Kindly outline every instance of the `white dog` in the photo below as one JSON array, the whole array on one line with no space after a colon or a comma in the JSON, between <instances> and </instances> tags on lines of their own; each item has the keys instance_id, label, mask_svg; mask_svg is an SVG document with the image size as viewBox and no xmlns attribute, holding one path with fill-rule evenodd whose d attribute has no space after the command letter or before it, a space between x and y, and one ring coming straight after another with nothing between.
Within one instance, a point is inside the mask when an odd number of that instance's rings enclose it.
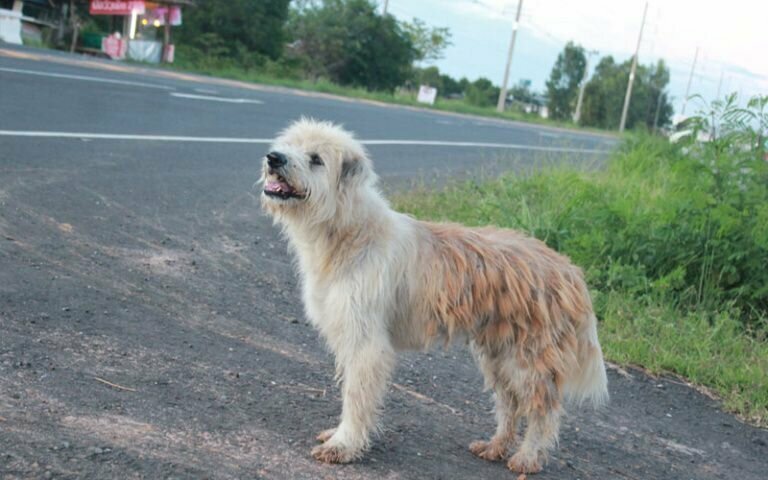
<instances>
[{"instance_id":1,"label":"white dog","mask_svg":"<svg viewBox=\"0 0 768 480\"><path fill-rule=\"evenodd\" d=\"M340 424L316 437L323 443L311 451L319 461L345 463L359 458L368 446L399 349L423 349L433 343L458 338L468 342L484 376L486 387L494 391L498 428L490 440L471 443L471 452L488 460L501 460L517 442L516 433L519 418L527 417L525 436L506 465L516 473L540 472L548 451L556 445L564 396L600 403L607 398L607 381L591 301L580 270L543 243L515 231L492 228L466 228L460 225L426 223L393 211L375 187L376 177L366 151L349 133L332 124L302 119L283 131L264 160L262 206L281 225L298 259L306 314L335 355L337 377L341 380L343 401Z\"/></svg>"}]
</instances>

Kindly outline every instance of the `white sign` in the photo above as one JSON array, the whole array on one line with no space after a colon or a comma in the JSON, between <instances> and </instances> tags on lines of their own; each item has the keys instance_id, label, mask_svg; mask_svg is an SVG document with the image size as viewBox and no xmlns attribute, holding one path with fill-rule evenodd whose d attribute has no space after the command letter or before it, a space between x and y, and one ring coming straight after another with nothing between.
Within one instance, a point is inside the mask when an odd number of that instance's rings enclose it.
<instances>
[{"instance_id":1,"label":"white sign","mask_svg":"<svg viewBox=\"0 0 768 480\"><path fill-rule=\"evenodd\" d=\"M421 103L425 103L430 105L434 105L436 99L437 93L437 89L426 85L421 85L417 97L417 101Z\"/></svg>"}]
</instances>

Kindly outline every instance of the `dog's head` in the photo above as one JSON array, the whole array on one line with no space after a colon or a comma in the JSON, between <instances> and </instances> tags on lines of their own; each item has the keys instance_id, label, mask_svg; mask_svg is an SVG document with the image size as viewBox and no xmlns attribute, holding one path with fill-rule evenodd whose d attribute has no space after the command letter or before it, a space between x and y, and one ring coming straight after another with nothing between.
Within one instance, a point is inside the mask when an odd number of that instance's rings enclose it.
<instances>
[{"instance_id":1,"label":"dog's head","mask_svg":"<svg viewBox=\"0 0 768 480\"><path fill-rule=\"evenodd\" d=\"M352 134L331 123L302 118L283 131L275 141L263 161L262 182L263 186L262 203L265 210L280 221L301 220L315 222L330 221L355 190L370 186L375 179L371 163L362 145L353 138Z\"/></svg>"}]
</instances>

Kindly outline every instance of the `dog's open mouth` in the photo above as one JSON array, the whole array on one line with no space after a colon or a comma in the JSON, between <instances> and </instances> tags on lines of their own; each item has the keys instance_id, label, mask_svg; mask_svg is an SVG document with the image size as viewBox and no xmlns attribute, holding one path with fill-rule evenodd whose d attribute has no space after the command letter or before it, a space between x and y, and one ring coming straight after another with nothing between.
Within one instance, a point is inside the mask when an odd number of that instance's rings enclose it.
<instances>
[{"instance_id":1,"label":"dog's open mouth","mask_svg":"<svg viewBox=\"0 0 768 480\"><path fill-rule=\"evenodd\" d=\"M276 197L283 199L295 198L299 199L304 198L304 194L300 193L281 176L277 175L275 178L267 179L265 183L264 194L269 196Z\"/></svg>"}]
</instances>

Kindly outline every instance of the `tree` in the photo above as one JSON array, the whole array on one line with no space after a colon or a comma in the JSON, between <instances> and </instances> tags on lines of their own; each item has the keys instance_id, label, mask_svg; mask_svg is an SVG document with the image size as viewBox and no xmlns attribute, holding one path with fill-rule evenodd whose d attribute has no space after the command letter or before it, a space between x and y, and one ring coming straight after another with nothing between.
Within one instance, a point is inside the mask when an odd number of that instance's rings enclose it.
<instances>
[{"instance_id":1,"label":"tree","mask_svg":"<svg viewBox=\"0 0 768 480\"><path fill-rule=\"evenodd\" d=\"M429 63L443 58L444 51L448 46L452 45L451 38L452 35L448 27L430 27L423 21L414 17L412 22L401 22L403 30L409 37L416 52L415 61Z\"/></svg>"},{"instance_id":2,"label":"tree","mask_svg":"<svg viewBox=\"0 0 768 480\"><path fill-rule=\"evenodd\" d=\"M368 0L325 0L321 2L303 2L292 13L288 29L294 37L295 50L301 58L310 77L314 78L325 77L334 82L344 85L360 86L372 90L392 90L406 81L409 77L412 64L417 54L408 36L394 17L390 15L383 16L378 14L376 6Z\"/></svg>"},{"instance_id":3,"label":"tree","mask_svg":"<svg viewBox=\"0 0 768 480\"><path fill-rule=\"evenodd\" d=\"M631 65L631 59L619 64L610 55L601 59L597 65L593 76L585 87L584 103L582 109L582 124L608 129L618 128ZM643 125L649 128L653 128L657 105L659 108L659 117L658 126L664 126L670 122L673 111L668 95L665 91L670 79L669 69L661 59L656 65L638 65L631 99L627 115L627 129Z\"/></svg>"},{"instance_id":4,"label":"tree","mask_svg":"<svg viewBox=\"0 0 768 480\"><path fill-rule=\"evenodd\" d=\"M178 34L185 43L203 50L215 50L218 55L245 61L259 62L259 57L276 59L281 56L285 39L284 26L288 16L290 0L232 0L225 2L213 0L197 0L197 7L185 9L183 25L178 29Z\"/></svg>"},{"instance_id":5,"label":"tree","mask_svg":"<svg viewBox=\"0 0 768 480\"><path fill-rule=\"evenodd\" d=\"M414 78L416 86L421 85L428 85L432 87L437 88L439 93L441 93L443 86L443 80L438 68L439 67L433 66L421 69L419 68L414 68Z\"/></svg>"},{"instance_id":6,"label":"tree","mask_svg":"<svg viewBox=\"0 0 768 480\"><path fill-rule=\"evenodd\" d=\"M579 85L584 75L586 67L586 58L584 48L568 41L563 51L559 54L551 72L550 77L546 84L548 96L548 102L549 116L554 119L561 120L567 120L571 118L578 93Z\"/></svg>"},{"instance_id":7,"label":"tree","mask_svg":"<svg viewBox=\"0 0 768 480\"><path fill-rule=\"evenodd\" d=\"M537 103L536 99L536 95L531 91L530 86L531 85L530 80L521 80L509 90L509 94L515 101L523 103L532 104Z\"/></svg>"},{"instance_id":8,"label":"tree","mask_svg":"<svg viewBox=\"0 0 768 480\"><path fill-rule=\"evenodd\" d=\"M461 83L449 75L445 74L440 75L443 90L438 93L444 97L448 97L454 95L462 95L464 92Z\"/></svg>"},{"instance_id":9,"label":"tree","mask_svg":"<svg viewBox=\"0 0 768 480\"><path fill-rule=\"evenodd\" d=\"M490 80L484 77L480 77L469 85L466 90L466 98L469 103L476 106L485 107L495 105L497 99L499 95L499 88L494 86Z\"/></svg>"}]
</instances>

